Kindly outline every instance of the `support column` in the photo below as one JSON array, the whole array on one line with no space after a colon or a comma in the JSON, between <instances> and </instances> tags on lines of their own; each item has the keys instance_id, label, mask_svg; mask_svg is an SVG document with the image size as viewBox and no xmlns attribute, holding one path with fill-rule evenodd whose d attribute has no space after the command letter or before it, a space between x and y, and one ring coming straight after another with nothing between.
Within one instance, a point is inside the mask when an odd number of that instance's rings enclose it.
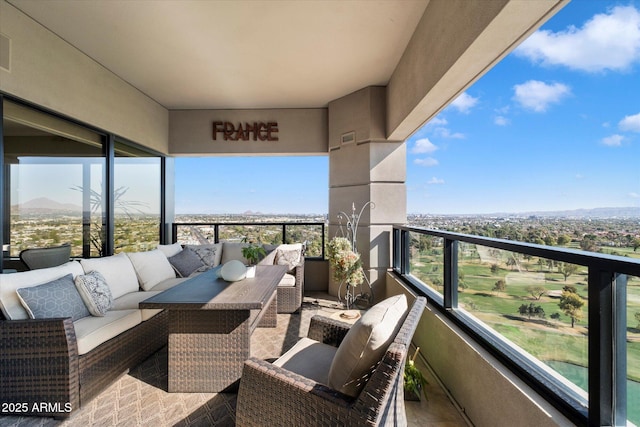
<instances>
[{"instance_id":1,"label":"support column","mask_svg":"<svg viewBox=\"0 0 640 427\"><path fill-rule=\"evenodd\" d=\"M341 211L350 215L353 203L358 213L363 205L371 200L376 207L367 207L362 214L357 232L357 243L367 275L371 283L376 302L384 295L385 273L391 266L392 224L406 223L406 147L404 141L386 140L386 87L368 87L329 103L329 148L330 152L329 193L329 240L340 233L338 215ZM337 296L339 284L330 278L329 293Z\"/></svg>"}]
</instances>

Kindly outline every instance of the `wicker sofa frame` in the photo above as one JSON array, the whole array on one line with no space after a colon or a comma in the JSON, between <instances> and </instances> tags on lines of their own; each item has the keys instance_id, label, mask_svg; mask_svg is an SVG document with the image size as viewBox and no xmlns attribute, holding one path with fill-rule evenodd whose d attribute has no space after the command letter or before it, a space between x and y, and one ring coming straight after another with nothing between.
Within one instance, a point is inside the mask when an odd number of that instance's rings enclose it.
<instances>
[{"instance_id":1,"label":"wicker sofa frame","mask_svg":"<svg viewBox=\"0 0 640 427\"><path fill-rule=\"evenodd\" d=\"M305 258L303 253L301 257L300 262L294 269L295 282L295 286L291 287L283 286L279 286L277 290L277 307L278 313L293 313L297 312L301 309L304 293L304 268Z\"/></svg>"},{"instance_id":2,"label":"wicker sofa frame","mask_svg":"<svg viewBox=\"0 0 640 427\"><path fill-rule=\"evenodd\" d=\"M0 320L0 377L2 381L0 388L0 402L28 404L22 415L41 416L68 417L76 410L84 405L122 375L167 344L167 314L164 310L153 317L107 341L84 355L78 355L75 330L71 319ZM39 407L39 403L46 403L44 411ZM34 404L37 410L33 412Z\"/></svg>"},{"instance_id":3,"label":"wicker sofa frame","mask_svg":"<svg viewBox=\"0 0 640 427\"><path fill-rule=\"evenodd\" d=\"M407 422L404 406L403 377L404 366L411 340L426 304L425 297L418 297L414 303L398 333L357 398L352 398L326 386L265 361L253 357L245 362L238 395L236 411L236 426L286 426L290 425L327 426L345 425L354 426L371 426L384 425L405 426ZM307 337L331 345L338 346L346 334L350 325L320 316L313 316Z\"/></svg>"}]
</instances>

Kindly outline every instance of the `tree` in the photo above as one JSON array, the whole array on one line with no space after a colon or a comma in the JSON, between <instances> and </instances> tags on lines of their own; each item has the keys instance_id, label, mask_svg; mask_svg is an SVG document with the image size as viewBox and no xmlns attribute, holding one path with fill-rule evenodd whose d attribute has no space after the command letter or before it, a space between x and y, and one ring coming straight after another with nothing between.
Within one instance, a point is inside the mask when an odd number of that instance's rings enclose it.
<instances>
[{"instance_id":1,"label":"tree","mask_svg":"<svg viewBox=\"0 0 640 427\"><path fill-rule=\"evenodd\" d=\"M490 269L491 273L495 274L496 273L499 271L499 265L496 263L495 263L491 265Z\"/></svg>"},{"instance_id":2,"label":"tree","mask_svg":"<svg viewBox=\"0 0 640 427\"><path fill-rule=\"evenodd\" d=\"M526 316L530 319L533 317L545 318L545 314L544 309L539 305L534 307L533 302L529 304L522 304L518 310L521 315Z\"/></svg>"},{"instance_id":3,"label":"tree","mask_svg":"<svg viewBox=\"0 0 640 427\"><path fill-rule=\"evenodd\" d=\"M561 314L557 312L550 314L550 318L557 321L558 320L559 320L561 315L559 315Z\"/></svg>"},{"instance_id":4,"label":"tree","mask_svg":"<svg viewBox=\"0 0 640 427\"><path fill-rule=\"evenodd\" d=\"M504 280L500 279L501 280L496 281L494 285L493 290L497 292L504 292L506 289L506 283Z\"/></svg>"},{"instance_id":5,"label":"tree","mask_svg":"<svg viewBox=\"0 0 640 427\"><path fill-rule=\"evenodd\" d=\"M633 249L635 253L639 247L640 249L640 238L635 238L632 243Z\"/></svg>"},{"instance_id":6,"label":"tree","mask_svg":"<svg viewBox=\"0 0 640 427\"><path fill-rule=\"evenodd\" d=\"M638 323L637 328L640 329L640 312L636 312L634 315L635 318Z\"/></svg>"},{"instance_id":7,"label":"tree","mask_svg":"<svg viewBox=\"0 0 640 427\"><path fill-rule=\"evenodd\" d=\"M569 288L575 289L575 287L565 286L560 299L559 307L567 316L571 318L571 327L573 328L576 321L578 321L583 318L582 308L585 303L583 299L575 292L572 292Z\"/></svg>"},{"instance_id":8,"label":"tree","mask_svg":"<svg viewBox=\"0 0 640 427\"><path fill-rule=\"evenodd\" d=\"M563 235L558 236L557 243L560 246L564 246L571 242L571 238L570 236L566 234L561 234Z\"/></svg>"},{"instance_id":9,"label":"tree","mask_svg":"<svg viewBox=\"0 0 640 427\"><path fill-rule=\"evenodd\" d=\"M558 268L559 272L563 275L565 283L569 276L577 272L579 265L563 262L559 264Z\"/></svg>"},{"instance_id":10,"label":"tree","mask_svg":"<svg viewBox=\"0 0 640 427\"><path fill-rule=\"evenodd\" d=\"M597 252L597 247L596 236L591 234L586 234L583 238L580 243L580 248L585 251Z\"/></svg>"},{"instance_id":11,"label":"tree","mask_svg":"<svg viewBox=\"0 0 640 427\"><path fill-rule=\"evenodd\" d=\"M531 285L526 288L527 292L534 298L539 301L541 297L545 294L547 290L543 287L538 285Z\"/></svg>"}]
</instances>

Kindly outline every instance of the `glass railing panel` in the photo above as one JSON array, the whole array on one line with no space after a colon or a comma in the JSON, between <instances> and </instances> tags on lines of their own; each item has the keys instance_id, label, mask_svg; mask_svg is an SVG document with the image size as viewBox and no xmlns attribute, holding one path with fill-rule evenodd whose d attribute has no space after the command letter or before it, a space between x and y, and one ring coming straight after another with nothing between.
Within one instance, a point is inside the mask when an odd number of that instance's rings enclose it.
<instances>
[{"instance_id":1,"label":"glass railing panel","mask_svg":"<svg viewBox=\"0 0 640 427\"><path fill-rule=\"evenodd\" d=\"M176 241L184 245L215 244L215 227L212 225L181 225L177 227Z\"/></svg>"},{"instance_id":2,"label":"glass railing panel","mask_svg":"<svg viewBox=\"0 0 640 427\"><path fill-rule=\"evenodd\" d=\"M256 243L277 245L282 243L282 226L278 225L251 225L229 224L219 225L219 241L224 242L252 242Z\"/></svg>"},{"instance_id":3,"label":"glass railing panel","mask_svg":"<svg viewBox=\"0 0 640 427\"><path fill-rule=\"evenodd\" d=\"M306 246L305 257L323 257L323 250L322 246L323 242L323 233L324 227L319 224L311 224L297 225L286 224L286 230L285 243L301 243L306 242Z\"/></svg>"},{"instance_id":4,"label":"glass railing panel","mask_svg":"<svg viewBox=\"0 0 640 427\"><path fill-rule=\"evenodd\" d=\"M528 354L552 369L551 376L561 375L560 380L569 382L586 393L588 389L588 332L587 267L476 245L460 243L458 254L458 306L491 330L506 338Z\"/></svg>"},{"instance_id":5,"label":"glass railing panel","mask_svg":"<svg viewBox=\"0 0 640 427\"><path fill-rule=\"evenodd\" d=\"M444 254L444 239L437 237L414 232L409 232L410 243L409 246L409 256L410 274L424 283L438 293L442 295L443 291L444 271Z\"/></svg>"},{"instance_id":6,"label":"glass railing panel","mask_svg":"<svg viewBox=\"0 0 640 427\"><path fill-rule=\"evenodd\" d=\"M640 277L634 276L628 276L627 281L627 360L627 417L629 421L635 425L640 425Z\"/></svg>"}]
</instances>

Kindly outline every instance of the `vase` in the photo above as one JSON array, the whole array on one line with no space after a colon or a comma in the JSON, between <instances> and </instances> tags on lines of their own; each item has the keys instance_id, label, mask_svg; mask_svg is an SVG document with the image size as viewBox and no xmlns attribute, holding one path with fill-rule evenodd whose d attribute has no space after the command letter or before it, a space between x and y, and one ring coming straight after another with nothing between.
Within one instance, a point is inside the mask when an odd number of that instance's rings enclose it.
<instances>
[{"instance_id":1,"label":"vase","mask_svg":"<svg viewBox=\"0 0 640 427\"><path fill-rule=\"evenodd\" d=\"M422 386L418 385L416 390L408 389L406 386L404 389L404 400L407 401L421 401Z\"/></svg>"},{"instance_id":2,"label":"vase","mask_svg":"<svg viewBox=\"0 0 640 427\"><path fill-rule=\"evenodd\" d=\"M247 269L245 278L254 278L256 274L256 266L254 265L252 266L248 266Z\"/></svg>"}]
</instances>

